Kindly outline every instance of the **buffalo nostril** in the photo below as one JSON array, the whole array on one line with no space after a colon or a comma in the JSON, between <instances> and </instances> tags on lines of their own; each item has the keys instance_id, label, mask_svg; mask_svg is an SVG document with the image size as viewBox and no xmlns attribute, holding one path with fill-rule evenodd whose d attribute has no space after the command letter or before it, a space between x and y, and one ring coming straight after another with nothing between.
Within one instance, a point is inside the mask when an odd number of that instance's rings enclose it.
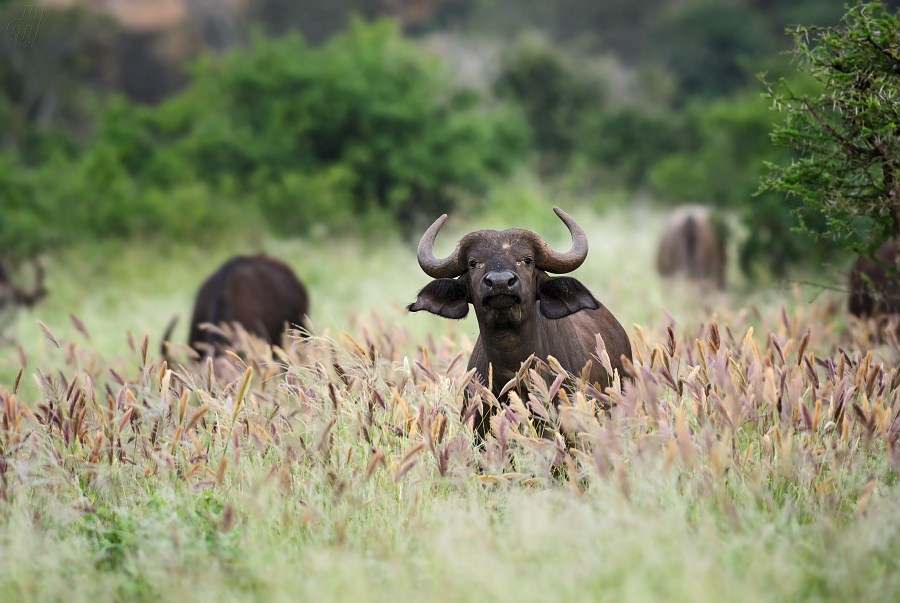
<instances>
[{"instance_id":1,"label":"buffalo nostril","mask_svg":"<svg viewBox=\"0 0 900 603\"><path fill-rule=\"evenodd\" d=\"M510 288L517 284L519 279L513 272L506 270L508 271L497 271L491 272L484 276L482 282L489 289L496 289L494 288L506 289Z\"/></svg>"}]
</instances>

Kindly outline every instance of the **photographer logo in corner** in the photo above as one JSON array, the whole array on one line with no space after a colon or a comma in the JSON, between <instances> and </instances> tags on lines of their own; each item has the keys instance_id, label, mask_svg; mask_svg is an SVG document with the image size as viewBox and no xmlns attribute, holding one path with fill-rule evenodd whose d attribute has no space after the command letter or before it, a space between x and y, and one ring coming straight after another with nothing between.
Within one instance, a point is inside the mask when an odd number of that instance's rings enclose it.
<instances>
[{"instance_id":1,"label":"photographer logo in corner","mask_svg":"<svg viewBox=\"0 0 900 603\"><path fill-rule=\"evenodd\" d=\"M26 5L22 18L12 20L8 25L6 31L7 36L14 44L17 48L30 48L34 46L38 30L44 10L44 5Z\"/></svg>"}]
</instances>

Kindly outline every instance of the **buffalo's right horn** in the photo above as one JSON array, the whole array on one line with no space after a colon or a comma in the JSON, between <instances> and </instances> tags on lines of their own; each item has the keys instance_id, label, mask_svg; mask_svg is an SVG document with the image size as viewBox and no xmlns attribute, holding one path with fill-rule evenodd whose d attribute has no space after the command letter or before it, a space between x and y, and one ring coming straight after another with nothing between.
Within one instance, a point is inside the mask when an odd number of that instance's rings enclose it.
<instances>
[{"instance_id":1,"label":"buffalo's right horn","mask_svg":"<svg viewBox=\"0 0 900 603\"><path fill-rule=\"evenodd\" d=\"M425 233L420 241L417 251L417 258L420 266L427 275L433 278L454 278L463 274L467 270L460 260L460 247L459 243L454 250L447 258L439 259L434 256L434 242L439 231L447 219L448 215L444 214L435 221Z\"/></svg>"},{"instance_id":2,"label":"buffalo's right horn","mask_svg":"<svg viewBox=\"0 0 900 603\"><path fill-rule=\"evenodd\" d=\"M558 207L553 207L554 211L567 227L572 237L572 248L567 252L556 252L542 239L534 234L537 251L535 261L535 266L550 273L559 274L569 273L575 270L585 261L588 251L588 242L586 234L577 221Z\"/></svg>"}]
</instances>

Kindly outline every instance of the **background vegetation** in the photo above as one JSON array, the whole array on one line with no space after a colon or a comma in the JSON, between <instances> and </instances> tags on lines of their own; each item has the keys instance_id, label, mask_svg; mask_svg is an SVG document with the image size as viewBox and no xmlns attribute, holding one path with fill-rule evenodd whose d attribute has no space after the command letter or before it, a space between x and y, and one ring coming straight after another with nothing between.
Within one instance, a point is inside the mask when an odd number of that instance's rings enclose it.
<instances>
[{"instance_id":1,"label":"background vegetation","mask_svg":"<svg viewBox=\"0 0 900 603\"><path fill-rule=\"evenodd\" d=\"M47 245L71 244L85 237L129 237L150 233L173 239L202 239L227 226L262 217L275 232L304 235L315 224L348 227L353 221L363 232L372 229L368 219L408 226L415 216L435 214L440 197L451 187L482 194L493 176L506 174L525 154L528 132L512 110L481 108L475 92L448 89L439 63L402 39L389 21L368 25L358 21L320 48L309 48L296 34L271 41L258 36L247 50L235 50L221 61L201 60L191 67L192 81L181 93L155 107L140 106L114 97L98 117L95 135L69 158L59 151L30 170L23 157L9 153L0 172L0 185L6 190L2 239L8 250L31 254Z\"/></svg>"},{"instance_id":2,"label":"background vegetation","mask_svg":"<svg viewBox=\"0 0 900 603\"><path fill-rule=\"evenodd\" d=\"M712 204L741 220L741 266L750 277L784 276L794 266L816 267L835 259L836 246L827 236L816 242L796 231L795 203L774 192L755 196L765 164L786 165L797 155L771 146L767 132L782 119L760 99L756 72L787 76L794 87L813 90L816 82L801 78L780 52L791 47L783 28L798 23L835 24L843 13L843 1L768 2L711 0L592 3L572 0L551 4L514 0L515 8L493 1L436 1L413 8L368 2L300 3L260 0L238 13L228 2L216 10L188 6L186 21L172 30L134 31L133 23L79 7L48 9L33 51L4 40L0 112L11 125L4 133L0 158L0 253L21 257L100 238L156 237L203 242L218 233L256 224L284 235L306 234L318 226L368 237L396 229L408 234L445 210L478 211L489 190L506 188L511 173L534 170L551 189L575 201L595 198L650 197L655 203L696 202ZM472 77L454 77L462 61L450 48L482 48ZM125 74L144 72L168 76L136 91ZM19 17L25 2L7 0L0 5L3 19ZM425 44L450 37L443 52L424 51ZM813 212L806 219L812 230L821 232L825 220ZM370 20L394 16L398 25Z\"/></svg>"}]
</instances>

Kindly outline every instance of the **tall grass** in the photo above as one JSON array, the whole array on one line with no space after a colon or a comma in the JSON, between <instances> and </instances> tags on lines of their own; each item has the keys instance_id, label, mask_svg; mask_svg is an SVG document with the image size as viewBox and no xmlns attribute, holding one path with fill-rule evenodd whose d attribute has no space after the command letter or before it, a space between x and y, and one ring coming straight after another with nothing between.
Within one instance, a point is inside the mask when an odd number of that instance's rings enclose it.
<instances>
[{"instance_id":1,"label":"tall grass","mask_svg":"<svg viewBox=\"0 0 900 603\"><path fill-rule=\"evenodd\" d=\"M632 379L599 393L575 375L558 374L552 361L523 366L509 402L501 404L483 447L473 442L471 418L466 419L466 351L445 339L421 348L387 325L366 323L357 337L295 339L289 348L272 350L238 332L237 354L198 364L168 366L153 358L146 338L130 350L125 373L95 363L83 342L44 336L67 351L62 371L34 370L40 395L21 400L11 389L3 392L0 417L2 460L2 588L10 597L287 598L297 595L378 600L399 594L414 598L530 600L557 594L576 599L719 599L881 597L897 592L896 475L900 370L891 367L900 352L892 334L883 352L892 364L853 348L828 352L832 344L816 307L808 312L764 317L764 331L711 321L701 330L632 328L635 357ZM874 335L860 323L852 331L860 344ZM475 401L498 405L487 390L476 388ZM560 382L565 388L559 405L550 403ZM593 362L608 362L601 346Z\"/></svg>"}]
</instances>

